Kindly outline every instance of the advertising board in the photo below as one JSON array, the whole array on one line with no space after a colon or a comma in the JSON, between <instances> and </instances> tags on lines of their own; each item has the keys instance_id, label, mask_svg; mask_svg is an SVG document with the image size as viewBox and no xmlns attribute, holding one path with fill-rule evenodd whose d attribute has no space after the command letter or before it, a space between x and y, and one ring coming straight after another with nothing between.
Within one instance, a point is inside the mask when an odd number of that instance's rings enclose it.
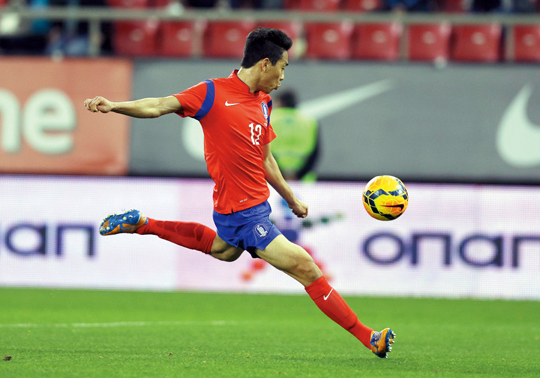
<instances>
[{"instance_id":1,"label":"advertising board","mask_svg":"<svg viewBox=\"0 0 540 378\"><path fill-rule=\"evenodd\" d=\"M363 182L335 183L293 184L293 190L311 207L307 219L294 218L275 192L269 197L273 210L271 218L286 236L309 251L338 291L347 295L419 296L448 298L459 297L519 299L540 299L540 189L536 187L490 186L406 183L410 198L409 207L399 219L387 223L369 217L362 205ZM304 293L303 287L293 279L260 260L251 258L247 253L233 263L221 262L199 252L186 249L153 236L128 235L100 236L97 229L101 219L110 213L136 208L153 219L198 222L213 228L211 199L213 184L210 180L28 176L2 176L0 180L0 211L3 215L0 224L0 286L19 286L214 291L289 293Z\"/></svg>"},{"instance_id":2,"label":"advertising board","mask_svg":"<svg viewBox=\"0 0 540 378\"><path fill-rule=\"evenodd\" d=\"M122 175L128 172L130 135L129 131L130 119L116 114L107 115L90 113L83 106L85 99L97 96L125 100L131 97L132 63L126 60L110 59L91 60L87 59L71 59L58 62L47 58L27 58L3 57L0 61L0 172L9 173L84 174L107 175Z\"/></svg>"},{"instance_id":3,"label":"advertising board","mask_svg":"<svg viewBox=\"0 0 540 378\"><path fill-rule=\"evenodd\" d=\"M367 62L313 62L291 61L281 87L270 94L274 99L287 90L296 90L301 111L319 120L321 135L320 156L315 169L320 178L332 180L366 180L383 172L396 175L405 180L431 182L540 183L540 114L537 110L540 99L540 77L537 66L519 65L450 64L441 70L430 64L386 64ZM172 175L206 177L201 128L197 121L171 114L155 120L133 120L132 148L130 158L131 173L146 175ZM215 61L141 60L134 63L134 98L167 96L184 90L208 78L227 77L240 63L236 61Z\"/></svg>"}]
</instances>

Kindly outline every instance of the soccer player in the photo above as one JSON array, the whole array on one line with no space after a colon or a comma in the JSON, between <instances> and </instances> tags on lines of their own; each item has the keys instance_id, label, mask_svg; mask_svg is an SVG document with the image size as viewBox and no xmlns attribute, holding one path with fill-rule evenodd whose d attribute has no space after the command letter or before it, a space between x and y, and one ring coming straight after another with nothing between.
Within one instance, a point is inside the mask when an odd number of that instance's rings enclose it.
<instances>
[{"instance_id":1,"label":"soccer player","mask_svg":"<svg viewBox=\"0 0 540 378\"><path fill-rule=\"evenodd\" d=\"M277 29L259 28L248 34L240 69L233 71L228 78L206 80L178 94L160 98L149 98L125 102L113 102L100 96L85 101L84 105L90 112L113 112L137 118L153 118L176 112L180 117L192 117L200 121L204 134L205 157L209 173L215 184L213 196L214 204L213 217L217 232L199 223L156 220L142 215L141 211L133 210L106 217L99 228L102 235L124 233L151 234L187 248L198 250L222 261L235 261L246 250L255 258L261 258L298 281L322 312L348 331L378 356L386 358L396 335L388 328L377 332L361 323L340 295L328 282L309 254L301 247L287 240L269 220L271 209L267 200L270 194L268 183L274 187L296 216L303 218L308 215L308 206L296 197L284 179L271 152L270 143L276 136L270 123L272 101L269 94L280 86L288 60L288 53L293 41L284 33Z\"/></svg>"}]
</instances>

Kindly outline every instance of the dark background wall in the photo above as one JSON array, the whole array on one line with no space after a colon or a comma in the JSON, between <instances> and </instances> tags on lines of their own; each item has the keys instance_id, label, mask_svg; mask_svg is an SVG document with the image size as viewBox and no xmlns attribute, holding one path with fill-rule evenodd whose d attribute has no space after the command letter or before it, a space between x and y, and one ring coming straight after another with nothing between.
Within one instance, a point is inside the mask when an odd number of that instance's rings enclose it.
<instances>
[{"instance_id":1,"label":"dark background wall","mask_svg":"<svg viewBox=\"0 0 540 378\"><path fill-rule=\"evenodd\" d=\"M522 65L451 65L441 68L430 65L410 64L293 62L286 70L282 88L298 89L302 108L320 118L323 136L323 152L317 169L319 177L329 179L366 179L379 174L393 174L407 180L518 183L540 183L540 75L537 67ZM130 173L141 175L206 176L206 167L200 152L202 148L200 127L194 120L184 120L175 114L152 120L133 120L130 165ZM239 64L237 60L213 61L139 60L135 62L133 98L163 96L179 92L207 78L228 76Z\"/></svg>"}]
</instances>

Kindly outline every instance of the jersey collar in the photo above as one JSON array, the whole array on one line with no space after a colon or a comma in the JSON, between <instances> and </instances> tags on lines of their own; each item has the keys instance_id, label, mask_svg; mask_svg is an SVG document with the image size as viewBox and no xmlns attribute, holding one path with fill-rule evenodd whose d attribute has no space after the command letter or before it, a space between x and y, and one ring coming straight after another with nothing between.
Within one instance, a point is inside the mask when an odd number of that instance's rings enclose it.
<instances>
[{"instance_id":1,"label":"jersey collar","mask_svg":"<svg viewBox=\"0 0 540 378\"><path fill-rule=\"evenodd\" d=\"M237 88L242 92L246 92L250 95L255 96L253 97L258 97L261 95L261 91L258 91L254 93L251 93L250 90L249 86L238 77L238 73L239 71L240 70L236 69L230 74L229 78L232 79L233 83L234 83L236 88Z\"/></svg>"}]
</instances>

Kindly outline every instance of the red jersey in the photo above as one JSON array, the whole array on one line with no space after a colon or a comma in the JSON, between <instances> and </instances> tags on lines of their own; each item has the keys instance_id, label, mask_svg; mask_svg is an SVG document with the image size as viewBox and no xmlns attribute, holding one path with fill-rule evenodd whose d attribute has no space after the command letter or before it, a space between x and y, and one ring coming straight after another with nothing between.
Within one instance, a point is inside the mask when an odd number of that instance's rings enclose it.
<instances>
[{"instance_id":1,"label":"red jersey","mask_svg":"<svg viewBox=\"0 0 540 378\"><path fill-rule=\"evenodd\" d=\"M222 214L240 211L260 204L267 200L270 193L265 177L266 173L263 167L263 145L270 143L276 136L269 122L272 105L271 97L264 92L251 93L248 86L237 75L237 69L228 77L204 81L174 96L179 100L183 110L177 114L183 117L193 117L201 123L204 135L204 152L208 171L215 184L213 197L215 211Z\"/></svg>"}]
</instances>

